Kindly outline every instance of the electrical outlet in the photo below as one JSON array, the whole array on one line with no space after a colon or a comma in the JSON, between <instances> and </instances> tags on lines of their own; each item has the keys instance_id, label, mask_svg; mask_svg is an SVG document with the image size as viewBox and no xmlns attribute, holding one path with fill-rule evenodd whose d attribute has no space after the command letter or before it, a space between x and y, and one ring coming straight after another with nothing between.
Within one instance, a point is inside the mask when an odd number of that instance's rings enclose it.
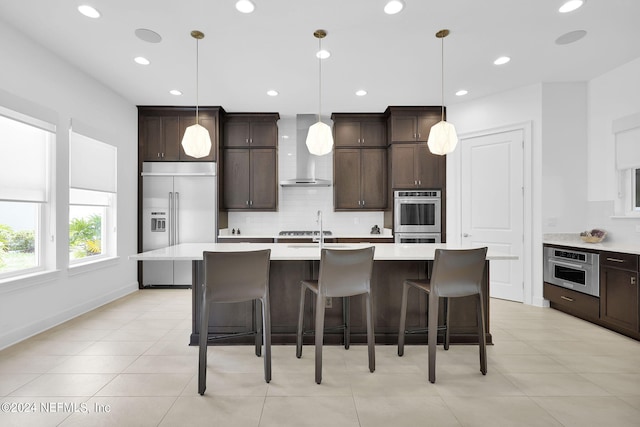
<instances>
[{"instance_id":1,"label":"electrical outlet","mask_svg":"<svg viewBox=\"0 0 640 427\"><path fill-rule=\"evenodd\" d=\"M332 307L332 298L330 297L326 297L325 302L325 308L331 309Z\"/></svg>"}]
</instances>

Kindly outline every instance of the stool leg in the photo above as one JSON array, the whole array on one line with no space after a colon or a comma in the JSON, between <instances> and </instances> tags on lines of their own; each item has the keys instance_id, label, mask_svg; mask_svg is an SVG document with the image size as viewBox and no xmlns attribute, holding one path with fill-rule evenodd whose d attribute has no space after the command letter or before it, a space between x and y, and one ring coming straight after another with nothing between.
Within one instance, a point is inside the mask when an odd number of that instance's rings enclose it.
<instances>
[{"instance_id":1,"label":"stool leg","mask_svg":"<svg viewBox=\"0 0 640 427\"><path fill-rule=\"evenodd\" d=\"M368 357L369 361L369 368L370 372L375 372L375 338L373 318L373 310L372 297L370 292L366 294L366 304L367 326Z\"/></svg>"},{"instance_id":2,"label":"stool leg","mask_svg":"<svg viewBox=\"0 0 640 427\"><path fill-rule=\"evenodd\" d=\"M324 328L325 306L324 297L318 293L316 300L315 332L315 379L317 384L320 384L322 379L322 358L323 342Z\"/></svg>"},{"instance_id":3,"label":"stool leg","mask_svg":"<svg viewBox=\"0 0 640 427\"><path fill-rule=\"evenodd\" d=\"M350 323L350 298L351 297L347 296L342 298L343 302L343 324L345 325L344 332L344 347L348 350L350 346L350 330L351 332Z\"/></svg>"},{"instance_id":4,"label":"stool leg","mask_svg":"<svg viewBox=\"0 0 640 427\"><path fill-rule=\"evenodd\" d=\"M450 301L448 297L445 297L444 300L444 323L445 321L444 328L444 349L447 350L449 349L450 339L450 334L449 321L450 323L449 307Z\"/></svg>"},{"instance_id":5,"label":"stool leg","mask_svg":"<svg viewBox=\"0 0 640 427\"><path fill-rule=\"evenodd\" d=\"M434 384L435 381L435 374L436 352L437 336L438 314L438 308L439 298L436 293L435 295L432 288L432 292L429 296L429 304L428 321L427 325L428 329L428 359L429 381Z\"/></svg>"},{"instance_id":6,"label":"stool leg","mask_svg":"<svg viewBox=\"0 0 640 427\"><path fill-rule=\"evenodd\" d=\"M303 336L303 331L305 299L306 286L301 285L301 289L299 310L297 331L296 344L296 357L300 359L302 354Z\"/></svg>"},{"instance_id":7,"label":"stool leg","mask_svg":"<svg viewBox=\"0 0 640 427\"><path fill-rule=\"evenodd\" d=\"M487 371L486 341L485 325L484 318L484 311L482 294L478 294L477 301L478 333L479 337L479 347L480 365L480 369L483 375L486 375Z\"/></svg>"},{"instance_id":8,"label":"stool leg","mask_svg":"<svg viewBox=\"0 0 640 427\"><path fill-rule=\"evenodd\" d=\"M269 296L268 293L262 301L263 332L264 344L264 362L265 380L268 384L271 380L271 322L270 309Z\"/></svg>"},{"instance_id":9,"label":"stool leg","mask_svg":"<svg viewBox=\"0 0 640 427\"><path fill-rule=\"evenodd\" d=\"M405 335L406 327L406 318L407 306L408 292L409 286L405 283L403 283L403 287L401 305L400 323L399 327L398 336L398 356L403 356L404 352Z\"/></svg>"},{"instance_id":10,"label":"stool leg","mask_svg":"<svg viewBox=\"0 0 640 427\"><path fill-rule=\"evenodd\" d=\"M199 357L198 380L198 394L203 395L206 389L206 380L207 358L208 325L209 309L206 299L206 289L202 296L201 314L199 336Z\"/></svg>"},{"instance_id":11,"label":"stool leg","mask_svg":"<svg viewBox=\"0 0 640 427\"><path fill-rule=\"evenodd\" d=\"M253 329L255 332L255 352L256 356L260 357L262 352L261 349L263 340L262 339L262 323L260 311L259 300L253 300Z\"/></svg>"}]
</instances>

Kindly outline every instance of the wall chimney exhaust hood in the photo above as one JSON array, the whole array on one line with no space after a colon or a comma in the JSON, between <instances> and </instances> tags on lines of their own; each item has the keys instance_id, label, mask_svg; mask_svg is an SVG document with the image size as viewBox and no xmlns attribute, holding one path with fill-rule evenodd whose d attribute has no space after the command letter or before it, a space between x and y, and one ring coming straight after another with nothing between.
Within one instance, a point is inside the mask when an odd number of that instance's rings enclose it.
<instances>
[{"instance_id":1,"label":"wall chimney exhaust hood","mask_svg":"<svg viewBox=\"0 0 640 427\"><path fill-rule=\"evenodd\" d=\"M315 165L317 156L310 154L305 143L309 127L317 122L317 115L311 114L297 114L295 122L296 152L296 173L295 178L282 180L279 184L283 187L326 187L331 186L331 181L326 179L318 179L315 175ZM284 124L282 119L280 124Z\"/></svg>"}]
</instances>

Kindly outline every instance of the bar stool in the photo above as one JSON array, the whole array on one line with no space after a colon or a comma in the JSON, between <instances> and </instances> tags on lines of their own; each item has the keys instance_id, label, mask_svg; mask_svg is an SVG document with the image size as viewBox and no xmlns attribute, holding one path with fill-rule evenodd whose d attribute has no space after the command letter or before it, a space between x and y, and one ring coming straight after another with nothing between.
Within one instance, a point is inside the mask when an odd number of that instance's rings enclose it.
<instances>
[{"instance_id":1,"label":"bar stool","mask_svg":"<svg viewBox=\"0 0 640 427\"><path fill-rule=\"evenodd\" d=\"M204 280L200 324L199 351L198 392L202 396L206 388L207 346L208 341L217 339L250 335L255 335L256 356L260 356L262 340L264 340L264 372L265 380L268 384L271 379L271 325L269 295L270 248L266 250L237 252L204 252ZM208 337L209 310L212 303L230 303L241 302L254 300L256 311L254 319L253 331L213 337ZM258 318L257 307L258 299L262 304L262 337L256 319Z\"/></svg>"},{"instance_id":2,"label":"bar stool","mask_svg":"<svg viewBox=\"0 0 640 427\"><path fill-rule=\"evenodd\" d=\"M476 312L478 327L480 370L484 376L487 371L486 350L485 319L483 301L482 282L486 259L487 247L473 249L455 250L436 249L431 279L406 279L403 284L400 321L398 337L398 355L403 356L404 350L405 334L413 332L405 329L408 294L409 286L428 294L428 321L427 319L429 379L431 383L435 383L435 371L437 331L443 329L445 333L444 342L445 351L449 349L449 320L448 299L476 295ZM444 298L445 310L445 324L438 327L438 309L440 297Z\"/></svg>"},{"instance_id":3,"label":"bar stool","mask_svg":"<svg viewBox=\"0 0 640 427\"><path fill-rule=\"evenodd\" d=\"M297 332L296 357L300 358L302 354L302 338L305 333L315 333L315 379L317 384L321 384L322 374L322 350L324 333L325 301L327 297L343 297L343 324L336 328L344 329L345 349L349 348L350 337L349 296L365 294L369 370L374 373L375 368L375 344L370 280L372 275L374 247L368 247L362 249L342 250L322 249L318 280L301 280L301 292ZM315 314L315 331L304 331L304 316L305 294L308 289L316 295Z\"/></svg>"}]
</instances>

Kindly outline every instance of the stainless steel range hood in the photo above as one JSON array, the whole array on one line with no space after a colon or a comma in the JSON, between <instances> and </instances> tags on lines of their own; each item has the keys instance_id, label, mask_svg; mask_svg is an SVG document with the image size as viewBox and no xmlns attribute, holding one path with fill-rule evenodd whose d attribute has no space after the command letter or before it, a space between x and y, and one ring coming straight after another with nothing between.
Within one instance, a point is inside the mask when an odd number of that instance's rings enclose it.
<instances>
[{"instance_id":1,"label":"stainless steel range hood","mask_svg":"<svg viewBox=\"0 0 640 427\"><path fill-rule=\"evenodd\" d=\"M310 187L331 186L330 180L316 178L315 168L317 156L310 154L306 146L306 138L309 127L317 121L317 115L311 114L298 114L295 121L296 155L296 173L295 178L282 180L279 184L283 187Z\"/></svg>"}]
</instances>

